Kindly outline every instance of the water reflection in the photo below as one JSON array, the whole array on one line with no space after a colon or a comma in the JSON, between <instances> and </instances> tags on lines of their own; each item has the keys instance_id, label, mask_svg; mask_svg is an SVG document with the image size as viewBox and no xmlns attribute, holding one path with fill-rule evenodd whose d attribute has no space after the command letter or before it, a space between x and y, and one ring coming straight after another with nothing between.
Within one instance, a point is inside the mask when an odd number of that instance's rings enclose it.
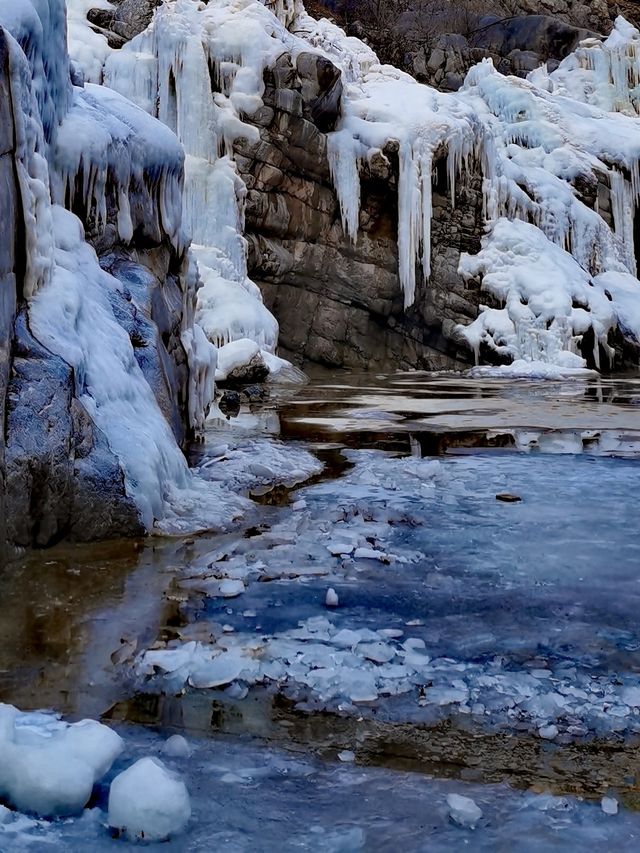
<instances>
[{"instance_id":1,"label":"water reflection","mask_svg":"<svg viewBox=\"0 0 640 853\"><path fill-rule=\"evenodd\" d=\"M170 578L171 554L176 545L153 545L126 541L77 546L63 545L45 552L36 552L6 567L0 575L0 599L3 603L0 624L0 699L27 709L50 707L72 716L98 716L123 693L111 655L126 647L132 649L155 639L171 605L163 594Z\"/></svg>"}]
</instances>

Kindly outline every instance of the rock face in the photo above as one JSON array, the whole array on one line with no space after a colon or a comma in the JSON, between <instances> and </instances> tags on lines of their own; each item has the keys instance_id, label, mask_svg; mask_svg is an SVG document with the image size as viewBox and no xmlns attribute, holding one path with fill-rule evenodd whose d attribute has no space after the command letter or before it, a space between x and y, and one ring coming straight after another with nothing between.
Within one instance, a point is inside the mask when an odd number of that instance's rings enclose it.
<instances>
[{"instance_id":1,"label":"rock face","mask_svg":"<svg viewBox=\"0 0 640 853\"><path fill-rule=\"evenodd\" d=\"M237 143L236 162L247 187L246 235L250 245L249 273L262 289L265 301L280 323L280 345L284 355L299 364L316 363L332 367L392 367L438 369L466 363L470 353L451 338L454 324L477 317L478 293L466 287L457 272L460 251L477 251L482 230L480 184L472 180L458 187L455 212L447 198L445 173L434 195L433 272L430 282L422 284L415 307L405 312L397 275L397 151L385 150L392 167L381 160L369 162L362 177L362 206L360 234L355 245L344 235L338 202L330 178L326 131L333 129L339 113L340 85L338 70L327 61L302 52L295 62L285 53L267 73L263 108L249 120L261 131L258 144Z\"/></svg>"},{"instance_id":2,"label":"rock face","mask_svg":"<svg viewBox=\"0 0 640 853\"><path fill-rule=\"evenodd\" d=\"M551 70L576 47L581 40L598 34L594 31L574 26L549 15L528 15L502 19L490 16L480 21L480 26L466 37L458 34L440 34L434 41L415 46L407 58L412 73L419 79L445 91L458 91L469 68L483 59L490 58L501 73L524 77L540 65L547 63ZM407 38L412 39L409 31Z\"/></svg>"},{"instance_id":3,"label":"rock face","mask_svg":"<svg viewBox=\"0 0 640 853\"><path fill-rule=\"evenodd\" d=\"M118 48L144 30L150 22L154 11L161 4L162 0L113 0L111 9L90 9L87 16L89 21L95 25L97 31L105 32L111 47Z\"/></svg>"},{"instance_id":4,"label":"rock face","mask_svg":"<svg viewBox=\"0 0 640 853\"><path fill-rule=\"evenodd\" d=\"M5 481L6 475L4 414L10 366L10 353L13 335L13 325L16 311L17 291L21 268L25 265L19 246L19 227L14 227L14 223L20 223L20 205L15 162L15 132L10 88L8 83L9 65L8 46L4 32L0 27L0 220L2 238L0 242L0 423L3 427L0 431L0 562L2 561L6 536L6 522Z\"/></svg>"},{"instance_id":5,"label":"rock face","mask_svg":"<svg viewBox=\"0 0 640 853\"><path fill-rule=\"evenodd\" d=\"M594 33L609 34L619 6L606 0L510 0L470 0L466 3L456 4L435 0L424 0L417 4L402 0L391 0L373 10L368 0L327 0L323 4L329 12L337 13L353 34L368 41L383 60L405 70L423 82L445 91L457 91L468 69L484 58L491 58L502 73L524 76L537 66L548 61L553 65L570 53L582 38Z\"/></svg>"}]
</instances>

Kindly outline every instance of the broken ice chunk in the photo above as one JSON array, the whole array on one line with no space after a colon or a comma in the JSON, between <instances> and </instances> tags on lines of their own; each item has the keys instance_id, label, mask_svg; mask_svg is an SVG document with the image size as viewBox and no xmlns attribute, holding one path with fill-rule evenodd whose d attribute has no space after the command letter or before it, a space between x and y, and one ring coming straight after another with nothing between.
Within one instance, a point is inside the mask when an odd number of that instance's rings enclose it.
<instances>
[{"instance_id":1,"label":"broken ice chunk","mask_svg":"<svg viewBox=\"0 0 640 853\"><path fill-rule=\"evenodd\" d=\"M219 595L225 598L233 598L238 596L245 592L245 586L242 580L228 578L221 581L219 585Z\"/></svg>"},{"instance_id":2,"label":"broken ice chunk","mask_svg":"<svg viewBox=\"0 0 640 853\"><path fill-rule=\"evenodd\" d=\"M457 794L451 794L447 796L447 804L449 808L449 816L452 821L458 825L470 829L474 829L482 816L482 811L477 805L473 799Z\"/></svg>"},{"instance_id":3,"label":"broken ice chunk","mask_svg":"<svg viewBox=\"0 0 640 853\"><path fill-rule=\"evenodd\" d=\"M601 801L601 805L602 811L606 814L612 816L618 814L618 801L614 797L604 796Z\"/></svg>"},{"instance_id":4,"label":"broken ice chunk","mask_svg":"<svg viewBox=\"0 0 640 853\"><path fill-rule=\"evenodd\" d=\"M392 660L395 655L395 649L388 644L382 643L359 644L357 651L367 659L377 663L386 663Z\"/></svg>"},{"instance_id":5,"label":"broken ice chunk","mask_svg":"<svg viewBox=\"0 0 640 853\"><path fill-rule=\"evenodd\" d=\"M559 732L558 727L554 725L547 725L539 728L538 733L541 738L548 740L552 740L556 738Z\"/></svg>"},{"instance_id":6,"label":"broken ice chunk","mask_svg":"<svg viewBox=\"0 0 640 853\"><path fill-rule=\"evenodd\" d=\"M339 597L334 588L329 588L326 594L325 602L325 606L334 608L339 606Z\"/></svg>"},{"instance_id":7,"label":"broken ice chunk","mask_svg":"<svg viewBox=\"0 0 640 853\"><path fill-rule=\"evenodd\" d=\"M197 688L212 688L225 685L237 679L250 660L234 652L224 652L211 660L205 660L194 667L189 678L190 685Z\"/></svg>"},{"instance_id":8,"label":"broken ice chunk","mask_svg":"<svg viewBox=\"0 0 640 853\"><path fill-rule=\"evenodd\" d=\"M178 775L168 770L164 764L157 759L147 757L140 760L117 776L111 784L108 806L108 825L132 841L141 840L148 842L163 841L183 831L191 816L190 798L185 785Z\"/></svg>"}]
</instances>

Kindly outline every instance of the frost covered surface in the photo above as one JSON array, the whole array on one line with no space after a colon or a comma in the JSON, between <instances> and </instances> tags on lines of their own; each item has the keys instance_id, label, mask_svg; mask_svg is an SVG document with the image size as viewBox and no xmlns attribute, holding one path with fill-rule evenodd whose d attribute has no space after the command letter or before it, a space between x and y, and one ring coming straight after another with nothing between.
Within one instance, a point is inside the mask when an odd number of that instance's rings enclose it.
<instances>
[{"instance_id":1,"label":"frost covered surface","mask_svg":"<svg viewBox=\"0 0 640 853\"><path fill-rule=\"evenodd\" d=\"M0 752L3 756L0 771L0 797L20 811L51 817L80 813L90 798L94 785L104 776L123 749L122 739L111 729L93 720L86 720L71 725L60 720L57 716L38 712L24 713L9 705L0 705Z\"/></svg>"},{"instance_id":2,"label":"frost covered surface","mask_svg":"<svg viewBox=\"0 0 640 853\"><path fill-rule=\"evenodd\" d=\"M183 638L139 656L137 676L150 687L173 693L188 685L197 689L229 687L241 697L252 684L284 691L310 708L328 707L360 715L370 707L394 719L428 722L452 716L475 725L523 730L562 742L589 736L640 733L640 685L631 661L640 641L635 618L638 546L622 534L636 510L633 500L618 518L613 518L636 475L634 462L549 456L543 465L533 457L482 457L446 460L395 459L370 450L348 454L356 467L337 483L326 482L297 493L290 516L257 537L220 548L192 566L182 588L205 597L205 613ZM579 484L596 475L599 500L613 509L593 517L589 490L578 502ZM509 506L496 504L495 494L515 489L523 503ZM617 542L616 573L602 572L613 541ZM327 589L337 591L339 607L326 610ZM533 532L547 530L544 544ZM551 488L556 496L551 507L547 497Z\"/></svg>"}]
</instances>

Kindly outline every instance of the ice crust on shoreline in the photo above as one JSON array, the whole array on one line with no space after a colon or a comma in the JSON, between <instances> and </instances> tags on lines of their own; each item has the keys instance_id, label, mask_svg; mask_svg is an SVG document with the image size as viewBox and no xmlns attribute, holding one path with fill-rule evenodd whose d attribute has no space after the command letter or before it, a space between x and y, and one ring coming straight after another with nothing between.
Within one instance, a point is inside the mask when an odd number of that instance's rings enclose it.
<instances>
[{"instance_id":1,"label":"ice crust on shoreline","mask_svg":"<svg viewBox=\"0 0 640 853\"><path fill-rule=\"evenodd\" d=\"M435 853L447 853L464 845L488 853L502 846L521 853L542 849L572 850L576 848L635 850L640 825L636 811L623 805L615 816L604 812L599 801L591 802L575 796L557 796L516 790L504 784L481 784L427 776L306 755L245 741L199 737L192 739L197 752L191 758L177 759L172 763L191 788L193 815L185 834L156 847L172 851L219 849L245 849L258 843L265 850L282 849L282 825L287 827L288 848L332 853L380 847L414 852L427 847ZM101 808L88 809L76 820L46 822L0 808L0 847L9 850L50 850L54 853L67 853L71 850L111 851L130 848L124 839L111 839L105 829L105 815ZM132 725L118 728L134 758L159 752L163 736ZM484 815L473 831L450 820L450 801L459 798L471 799ZM429 820L425 828L425 802L429 809Z\"/></svg>"}]
</instances>

